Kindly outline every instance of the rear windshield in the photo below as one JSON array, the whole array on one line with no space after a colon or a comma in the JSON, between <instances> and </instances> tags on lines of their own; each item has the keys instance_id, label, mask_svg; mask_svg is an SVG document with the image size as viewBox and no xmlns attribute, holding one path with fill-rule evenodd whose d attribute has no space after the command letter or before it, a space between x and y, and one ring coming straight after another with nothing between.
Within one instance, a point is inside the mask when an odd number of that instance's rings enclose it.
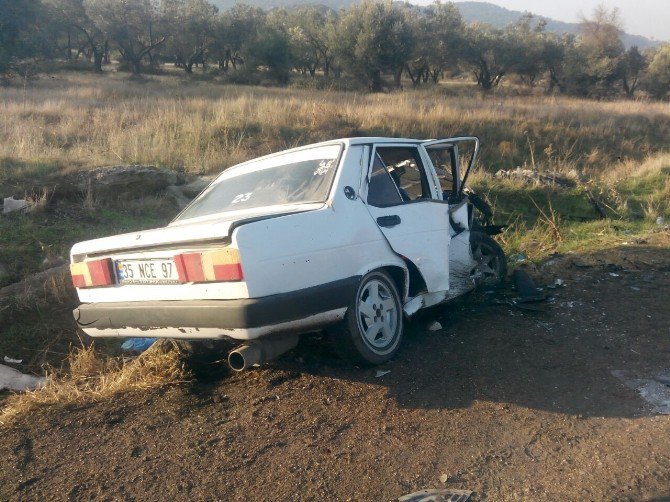
<instances>
[{"instance_id":1,"label":"rear windshield","mask_svg":"<svg viewBox=\"0 0 670 502\"><path fill-rule=\"evenodd\" d=\"M326 201L335 173L342 146L338 144L301 150L296 152L277 155L267 159L249 162L229 169L220 176L176 218L177 221L224 212L258 208L266 206L322 202Z\"/></svg>"}]
</instances>

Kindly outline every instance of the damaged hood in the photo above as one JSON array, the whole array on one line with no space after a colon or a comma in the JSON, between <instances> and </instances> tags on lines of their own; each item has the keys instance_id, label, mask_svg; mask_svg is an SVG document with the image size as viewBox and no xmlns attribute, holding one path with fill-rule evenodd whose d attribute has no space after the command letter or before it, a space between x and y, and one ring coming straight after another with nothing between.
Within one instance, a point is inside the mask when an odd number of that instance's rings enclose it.
<instances>
[{"instance_id":1,"label":"damaged hood","mask_svg":"<svg viewBox=\"0 0 670 502\"><path fill-rule=\"evenodd\" d=\"M83 255L95 255L175 245L179 245L226 240L231 237L232 230L239 225L264 219L289 215L323 208L327 204L321 203L274 206L245 211L230 212L210 217L175 222L161 228L134 232L86 241L75 244L71 251L71 258Z\"/></svg>"}]
</instances>

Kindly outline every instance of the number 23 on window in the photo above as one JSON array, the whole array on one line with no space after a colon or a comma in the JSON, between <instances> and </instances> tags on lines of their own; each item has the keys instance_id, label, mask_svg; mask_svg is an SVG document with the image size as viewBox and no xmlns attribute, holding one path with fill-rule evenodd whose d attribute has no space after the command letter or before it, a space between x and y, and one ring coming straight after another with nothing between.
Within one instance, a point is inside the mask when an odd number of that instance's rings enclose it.
<instances>
[{"instance_id":1,"label":"number 23 on window","mask_svg":"<svg viewBox=\"0 0 670 502\"><path fill-rule=\"evenodd\" d=\"M231 203L236 204L240 202L245 202L249 200L252 195L252 192L248 193L244 193L240 194L235 197L234 198Z\"/></svg>"}]
</instances>

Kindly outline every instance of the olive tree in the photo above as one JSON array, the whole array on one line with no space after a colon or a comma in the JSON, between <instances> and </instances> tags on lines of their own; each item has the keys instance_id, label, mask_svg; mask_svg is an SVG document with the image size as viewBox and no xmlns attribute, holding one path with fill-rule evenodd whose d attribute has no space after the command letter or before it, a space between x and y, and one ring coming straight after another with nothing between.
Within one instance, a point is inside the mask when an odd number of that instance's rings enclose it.
<instances>
[{"instance_id":1,"label":"olive tree","mask_svg":"<svg viewBox=\"0 0 670 502\"><path fill-rule=\"evenodd\" d=\"M416 40L411 60L406 66L406 71L414 86L430 81L437 83L445 70L449 68L456 68L463 42L464 24L459 9L451 2L443 4L438 1L417 14L414 20L413 30L415 34Z\"/></svg>"},{"instance_id":2,"label":"olive tree","mask_svg":"<svg viewBox=\"0 0 670 502\"><path fill-rule=\"evenodd\" d=\"M313 78L318 68L322 68L325 76L329 75L333 60L333 49L329 35L333 32L337 19L337 15L334 11L315 6L304 6L287 13L288 32L295 64L301 69L306 70Z\"/></svg>"},{"instance_id":3,"label":"olive tree","mask_svg":"<svg viewBox=\"0 0 670 502\"><path fill-rule=\"evenodd\" d=\"M621 76L622 86L627 97L633 98L636 91L639 87L642 75L643 75L647 67L647 61L645 57L636 46L631 46L623 56L621 68Z\"/></svg>"},{"instance_id":4,"label":"olive tree","mask_svg":"<svg viewBox=\"0 0 670 502\"><path fill-rule=\"evenodd\" d=\"M580 25L580 33L575 46L566 56L566 83L569 91L574 94L583 95L604 95L611 94L615 83L620 80L625 49L620 39L621 30L617 9L609 10L605 6L600 6L595 9L591 18L584 18Z\"/></svg>"},{"instance_id":5,"label":"olive tree","mask_svg":"<svg viewBox=\"0 0 670 502\"><path fill-rule=\"evenodd\" d=\"M648 67L643 82L644 88L652 97L659 99L665 99L670 91L670 44L665 44L651 53Z\"/></svg>"},{"instance_id":6,"label":"olive tree","mask_svg":"<svg viewBox=\"0 0 670 502\"><path fill-rule=\"evenodd\" d=\"M227 70L231 67L236 70L239 65L244 63L253 44L266 22L266 14L262 9L241 3L235 5L221 15L215 26L214 33L215 37L213 49L216 53L221 69Z\"/></svg>"},{"instance_id":7,"label":"olive tree","mask_svg":"<svg viewBox=\"0 0 670 502\"><path fill-rule=\"evenodd\" d=\"M142 72L141 63L145 57L152 58L151 51L162 45L166 39L165 35L155 33L158 15L158 7L154 1L150 0L85 0L86 9L89 16L95 24L116 47L124 60L128 63L132 72L138 74Z\"/></svg>"},{"instance_id":8,"label":"olive tree","mask_svg":"<svg viewBox=\"0 0 670 502\"><path fill-rule=\"evenodd\" d=\"M338 56L349 72L360 81L365 83L371 91L378 92L384 89L383 73L394 73L395 85L399 88L402 72L411 57L415 42L414 35L406 11L390 2L365 1L349 8L341 17L336 36Z\"/></svg>"},{"instance_id":9,"label":"olive tree","mask_svg":"<svg viewBox=\"0 0 670 502\"><path fill-rule=\"evenodd\" d=\"M9 72L13 60L32 55L34 48L31 43L30 35L35 29L35 23L38 17L40 6L39 0L0 0L0 75Z\"/></svg>"},{"instance_id":10,"label":"olive tree","mask_svg":"<svg viewBox=\"0 0 670 502\"><path fill-rule=\"evenodd\" d=\"M281 84L288 83L291 69L294 65L285 11L276 11L269 14L254 36L248 41L245 48L247 65L256 69L267 70L269 76Z\"/></svg>"},{"instance_id":11,"label":"olive tree","mask_svg":"<svg viewBox=\"0 0 670 502\"><path fill-rule=\"evenodd\" d=\"M184 69L186 73L192 74L194 64L204 61L206 55L214 43L218 8L205 0L163 0L160 9L160 15L162 31L168 38L165 50L174 57L176 65Z\"/></svg>"},{"instance_id":12,"label":"olive tree","mask_svg":"<svg viewBox=\"0 0 670 502\"><path fill-rule=\"evenodd\" d=\"M485 24L473 24L466 29L464 40L463 59L474 74L477 84L483 91L488 91L498 86L506 75L513 70L522 56L516 43L517 39L512 30L506 29L497 29Z\"/></svg>"}]
</instances>

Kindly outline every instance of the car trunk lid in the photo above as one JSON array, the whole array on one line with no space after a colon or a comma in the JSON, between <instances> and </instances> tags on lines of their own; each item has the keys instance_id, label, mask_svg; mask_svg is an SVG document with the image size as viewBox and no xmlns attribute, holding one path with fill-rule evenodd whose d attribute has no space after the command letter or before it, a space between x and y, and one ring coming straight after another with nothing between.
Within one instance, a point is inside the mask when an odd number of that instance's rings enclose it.
<instances>
[{"instance_id":1,"label":"car trunk lid","mask_svg":"<svg viewBox=\"0 0 670 502\"><path fill-rule=\"evenodd\" d=\"M181 222L156 229L134 232L77 243L72 249L71 254L74 261L110 254L121 254L129 252L178 248L187 248L190 244L200 246L208 243L229 241L234 228L245 223L264 219L284 216L306 211L319 209L323 207L324 203L318 203L264 208L260 210L232 212L208 218Z\"/></svg>"}]
</instances>

